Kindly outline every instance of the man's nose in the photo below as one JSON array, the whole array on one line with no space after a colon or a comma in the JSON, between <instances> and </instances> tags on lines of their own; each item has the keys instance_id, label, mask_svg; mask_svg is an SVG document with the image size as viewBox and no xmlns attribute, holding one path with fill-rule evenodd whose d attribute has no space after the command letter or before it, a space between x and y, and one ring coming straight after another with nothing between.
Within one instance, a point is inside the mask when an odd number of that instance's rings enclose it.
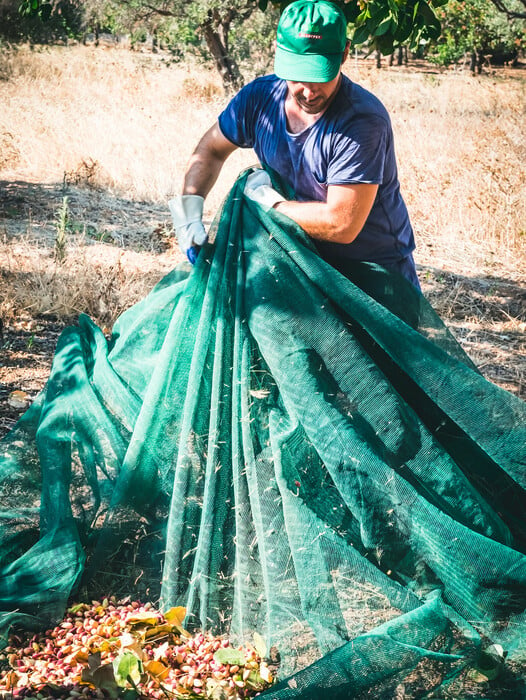
<instances>
[{"instance_id":1,"label":"man's nose","mask_svg":"<svg viewBox=\"0 0 526 700\"><path fill-rule=\"evenodd\" d=\"M314 98L316 95L316 90L315 86L311 83L303 83L302 85L303 89L303 93L304 97L308 100Z\"/></svg>"}]
</instances>

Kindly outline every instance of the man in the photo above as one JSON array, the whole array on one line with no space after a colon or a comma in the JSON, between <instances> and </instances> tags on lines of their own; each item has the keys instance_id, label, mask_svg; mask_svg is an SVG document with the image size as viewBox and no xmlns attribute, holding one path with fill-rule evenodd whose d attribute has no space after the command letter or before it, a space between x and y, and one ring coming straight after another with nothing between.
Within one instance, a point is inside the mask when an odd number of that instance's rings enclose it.
<instances>
[{"instance_id":1,"label":"man","mask_svg":"<svg viewBox=\"0 0 526 700\"><path fill-rule=\"evenodd\" d=\"M256 171L249 176L245 191L248 196L283 213L298 223L313 240L321 256L335 267L344 271L348 259L374 262L402 274L420 288L412 255L415 245L408 213L400 192L390 119L386 110L376 97L344 76L340 70L350 47L346 37L346 20L340 9L328 0L297 0L285 8L278 23L274 75L258 78L247 85L232 99L215 124L203 136L190 160L184 182L183 195L169 201L181 249L191 257L207 237L202 221L203 201L215 182L226 159L237 147L254 149L262 165L276 172L295 192L295 201L287 201L274 190L266 171Z\"/></svg>"}]
</instances>

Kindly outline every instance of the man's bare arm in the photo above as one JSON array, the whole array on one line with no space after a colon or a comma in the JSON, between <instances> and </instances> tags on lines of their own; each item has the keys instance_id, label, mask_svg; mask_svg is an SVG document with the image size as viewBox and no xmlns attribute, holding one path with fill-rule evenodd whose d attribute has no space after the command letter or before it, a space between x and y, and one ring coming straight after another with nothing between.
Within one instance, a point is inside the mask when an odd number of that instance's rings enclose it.
<instances>
[{"instance_id":1,"label":"man's bare arm","mask_svg":"<svg viewBox=\"0 0 526 700\"><path fill-rule=\"evenodd\" d=\"M360 183L348 185L332 185L328 187L327 202L306 202L284 201L277 203L274 208L295 221L314 239L339 243L351 243L361 231L370 212L378 190L379 185Z\"/></svg>"},{"instance_id":2,"label":"man's bare arm","mask_svg":"<svg viewBox=\"0 0 526 700\"><path fill-rule=\"evenodd\" d=\"M217 122L206 132L199 142L189 161L185 175L183 187L183 195L199 195L205 198L215 183L226 159L237 147L224 136L220 130Z\"/></svg>"}]
</instances>

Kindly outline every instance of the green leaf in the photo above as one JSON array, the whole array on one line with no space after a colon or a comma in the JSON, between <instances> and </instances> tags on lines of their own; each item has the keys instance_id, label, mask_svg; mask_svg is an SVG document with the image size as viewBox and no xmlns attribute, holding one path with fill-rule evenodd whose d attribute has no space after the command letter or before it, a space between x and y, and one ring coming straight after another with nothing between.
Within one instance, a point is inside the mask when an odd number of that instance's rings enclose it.
<instances>
[{"instance_id":1,"label":"green leaf","mask_svg":"<svg viewBox=\"0 0 526 700\"><path fill-rule=\"evenodd\" d=\"M434 21L427 24L426 29L426 36L435 41L440 37L442 30L441 24L440 24L439 20L435 18Z\"/></svg>"},{"instance_id":2,"label":"green leaf","mask_svg":"<svg viewBox=\"0 0 526 700\"><path fill-rule=\"evenodd\" d=\"M41 5L41 6L39 14L41 18L43 21L47 21L50 19L52 11L52 5L49 3L45 3Z\"/></svg>"},{"instance_id":3,"label":"green leaf","mask_svg":"<svg viewBox=\"0 0 526 700\"><path fill-rule=\"evenodd\" d=\"M418 14L422 16L427 23L431 23L436 20L436 16L431 8L427 3L422 1L415 5L415 10L418 6Z\"/></svg>"},{"instance_id":4,"label":"green leaf","mask_svg":"<svg viewBox=\"0 0 526 700\"><path fill-rule=\"evenodd\" d=\"M245 681L247 687L253 690L260 691L264 689L268 685L262 677L256 670L252 670L248 676Z\"/></svg>"},{"instance_id":5,"label":"green leaf","mask_svg":"<svg viewBox=\"0 0 526 700\"><path fill-rule=\"evenodd\" d=\"M384 18L386 11L386 7L382 5L378 5L373 3L368 3L367 7L369 8L369 17L374 20L380 20Z\"/></svg>"},{"instance_id":6,"label":"green leaf","mask_svg":"<svg viewBox=\"0 0 526 700\"><path fill-rule=\"evenodd\" d=\"M106 664L96 669L92 674L92 678L96 687L104 691L112 698L117 698L119 694L119 689L114 677L113 670L111 664Z\"/></svg>"},{"instance_id":7,"label":"green leaf","mask_svg":"<svg viewBox=\"0 0 526 700\"><path fill-rule=\"evenodd\" d=\"M267 646L265 641L263 637L256 631L253 635L253 639L254 647L257 652L261 658L265 658L267 655Z\"/></svg>"},{"instance_id":8,"label":"green leaf","mask_svg":"<svg viewBox=\"0 0 526 700\"><path fill-rule=\"evenodd\" d=\"M79 603L72 606L68 609L68 612L71 613L75 614L88 608L88 606L84 603Z\"/></svg>"},{"instance_id":9,"label":"green leaf","mask_svg":"<svg viewBox=\"0 0 526 700\"><path fill-rule=\"evenodd\" d=\"M393 38L396 42L401 44L407 40L411 34L412 28L411 22L409 22L406 17L403 22L398 26L396 30L393 34Z\"/></svg>"},{"instance_id":10,"label":"green leaf","mask_svg":"<svg viewBox=\"0 0 526 700\"><path fill-rule=\"evenodd\" d=\"M238 665L240 666L246 664L246 659L243 651L238 650L230 647L221 648L214 653L214 660L218 663L223 664Z\"/></svg>"},{"instance_id":11,"label":"green leaf","mask_svg":"<svg viewBox=\"0 0 526 700\"><path fill-rule=\"evenodd\" d=\"M260 10L264 12L267 8L268 4L268 0L258 0L258 6Z\"/></svg>"},{"instance_id":12,"label":"green leaf","mask_svg":"<svg viewBox=\"0 0 526 700\"><path fill-rule=\"evenodd\" d=\"M388 55L393 53L394 47L393 36L389 34L385 34L375 39L375 45L378 50L384 55Z\"/></svg>"},{"instance_id":13,"label":"green leaf","mask_svg":"<svg viewBox=\"0 0 526 700\"><path fill-rule=\"evenodd\" d=\"M122 700L135 700L139 697L135 689L125 689L125 690L119 692L119 698Z\"/></svg>"},{"instance_id":14,"label":"green leaf","mask_svg":"<svg viewBox=\"0 0 526 700\"><path fill-rule=\"evenodd\" d=\"M341 8L343 10L346 20L348 24L354 24L358 15L360 14L360 9L358 3L349 2L344 4Z\"/></svg>"},{"instance_id":15,"label":"green leaf","mask_svg":"<svg viewBox=\"0 0 526 700\"><path fill-rule=\"evenodd\" d=\"M381 22L376 28L373 33L375 37L376 36L381 36L387 33L391 28L392 23L392 19L389 17Z\"/></svg>"},{"instance_id":16,"label":"green leaf","mask_svg":"<svg viewBox=\"0 0 526 700\"><path fill-rule=\"evenodd\" d=\"M106 692L110 698L117 698L121 690L116 683L113 668L111 664L100 664L100 654L92 654L88 659L88 667L83 668L81 674L82 681L102 690Z\"/></svg>"},{"instance_id":17,"label":"green leaf","mask_svg":"<svg viewBox=\"0 0 526 700\"><path fill-rule=\"evenodd\" d=\"M97 650L97 652L89 654L87 661L89 670L94 671L101 667L101 652Z\"/></svg>"},{"instance_id":18,"label":"green leaf","mask_svg":"<svg viewBox=\"0 0 526 700\"><path fill-rule=\"evenodd\" d=\"M220 685L219 681L212 678L208 678L206 682L206 697L210 700L227 700L227 694L225 689Z\"/></svg>"},{"instance_id":19,"label":"green leaf","mask_svg":"<svg viewBox=\"0 0 526 700\"><path fill-rule=\"evenodd\" d=\"M357 26L362 25L367 19L367 9L365 9L356 17L355 24Z\"/></svg>"},{"instance_id":20,"label":"green leaf","mask_svg":"<svg viewBox=\"0 0 526 700\"><path fill-rule=\"evenodd\" d=\"M363 43L369 39L370 33L369 28L365 25L357 28L353 35L352 40L353 45L355 45Z\"/></svg>"},{"instance_id":21,"label":"green leaf","mask_svg":"<svg viewBox=\"0 0 526 700\"><path fill-rule=\"evenodd\" d=\"M143 673L143 665L141 660L134 654L130 652L124 652L115 658L113 662L113 668L116 684L124 689L129 684L135 686L139 684Z\"/></svg>"}]
</instances>

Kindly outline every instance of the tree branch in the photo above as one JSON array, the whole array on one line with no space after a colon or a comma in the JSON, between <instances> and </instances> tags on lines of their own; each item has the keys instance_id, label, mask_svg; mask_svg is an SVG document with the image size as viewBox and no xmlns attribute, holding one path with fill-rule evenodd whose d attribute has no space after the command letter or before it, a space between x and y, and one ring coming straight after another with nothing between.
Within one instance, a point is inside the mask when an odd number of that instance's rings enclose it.
<instances>
[{"instance_id":1,"label":"tree branch","mask_svg":"<svg viewBox=\"0 0 526 700\"><path fill-rule=\"evenodd\" d=\"M517 10L509 8L503 0L491 0L491 1L497 9L500 12L506 15L508 19L526 19L526 0L520 0L521 4L525 7L524 11Z\"/></svg>"},{"instance_id":2,"label":"tree branch","mask_svg":"<svg viewBox=\"0 0 526 700\"><path fill-rule=\"evenodd\" d=\"M155 14L165 17L176 17L177 13L171 10L165 10L165 9L153 6L147 3L143 3L143 7L148 11L149 9L148 16ZM130 4L125 2L127 1L124 0L125 4Z\"/></svg>"}]
</instances>

